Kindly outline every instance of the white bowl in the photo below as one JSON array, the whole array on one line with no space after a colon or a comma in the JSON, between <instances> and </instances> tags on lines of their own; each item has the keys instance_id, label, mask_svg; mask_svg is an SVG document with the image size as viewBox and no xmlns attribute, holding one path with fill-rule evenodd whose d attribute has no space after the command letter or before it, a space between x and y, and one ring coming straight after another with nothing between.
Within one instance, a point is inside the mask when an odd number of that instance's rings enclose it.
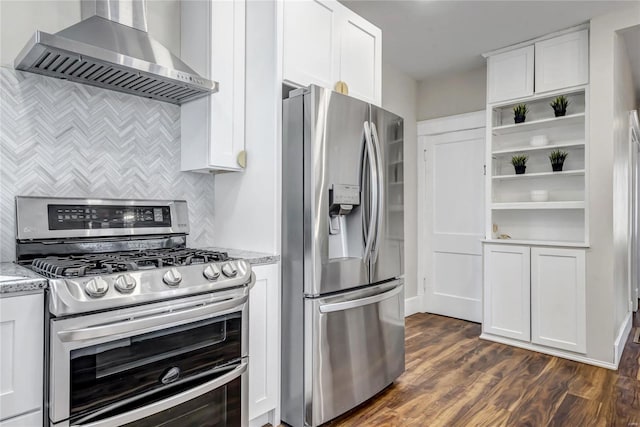
<instances>
[{"instance_id":1,"label":"white bowl","mask_svg":"<svg viewBox=\"0 0 640 427\"><path fill-rule=\"evenodd\" d=\"M544 202L548 200L548 191L546 190L533 190L531 191L530 192L530 197L531 201L536 202Z\"/></svg>"},{"instance_id":2,"label":"white bowl","mask_svg":"<svg viewBox=\"0 0 640 427\"><path fill-rule=\"evenodd\" d=\"M536 147L544 146L548 145L549 141L547 136L545 135L536 135L532 137L530 141L530 145Z\"/></svg>"}]
</instances>

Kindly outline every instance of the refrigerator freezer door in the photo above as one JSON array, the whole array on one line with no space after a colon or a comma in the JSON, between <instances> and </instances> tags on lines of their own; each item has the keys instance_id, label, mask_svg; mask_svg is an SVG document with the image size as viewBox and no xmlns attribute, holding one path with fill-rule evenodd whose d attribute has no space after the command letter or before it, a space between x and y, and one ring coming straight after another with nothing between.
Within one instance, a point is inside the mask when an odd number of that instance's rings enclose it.
<instances>
[{"instance_id":1,"label":"refrigerator freezer door","mask_svg":"<svg viewBox=\"0 0 640 427\"><path fill-rule=\"evenodd\" d=\"M316 86L311 86L309 91L304 97L304 125L302 134L304 142L303 190L304 206L304 268L305 272L304 295L317 296L332 292L337 292L369 284L369 266L365 259L365 233L362 226L368 222L362 216L368 213L363 204L366 197L360 197L360 204L356 205L340 218L332 218L330 214L330 192L345 186L363 187L362 171L366 164L363 160L366 151L366 134L365 129L368 125L370 110L369 104Z\"/></svg>"},{"instance_id":2,"label":"refrigerator freezer door","mask_svg":"<svg viewBox=\"0 0 640 427\"><path fill-rule=\"evenodd\" d=\"M305 405L305 424L312 426L317 426L330 420L349 410L373 396L390 384L405 370L404 332L404 286L402 280L395 280L384 284L325 298L305 299L305 317L310 323L310 332L305 340L305 378L310 380L305 395L312 397Z\"/></svg>"},{"instance_id":3,"label":"refrigerator freezer door","mask_svg":"<svg viewBox=\"0 0 640 427\"><path fill-rule=\"evenodd\" d=\"M371 263L371 282L376 283L399 277L404 274L404 195L403 136L404 129L403 118L372 105L371 110L371 125L373 138L379 161L379 192L380 202L376 237L374 241Z\"/></svg>"}]
</instances>

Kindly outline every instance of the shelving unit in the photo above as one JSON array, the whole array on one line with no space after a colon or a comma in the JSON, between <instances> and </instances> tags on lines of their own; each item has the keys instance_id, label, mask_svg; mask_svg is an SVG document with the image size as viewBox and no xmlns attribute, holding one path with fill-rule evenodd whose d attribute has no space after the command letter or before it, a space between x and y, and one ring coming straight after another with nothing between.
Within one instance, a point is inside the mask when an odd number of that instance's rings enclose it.
<instances>
[{"instance_id":1,"label":"shelving unit","mask_svg":"<svg viewBox=\"0 0 640 427\"><path fill-rule=\"evenodd\" d=\"M385 216L387 237L398 244L399 248L403 248L404 234L404 160L403 127L398 125L390 124L385 133L387 142L385 150L387 161L385 182L387 190L387 210L389 214Z\"/></svg>"},{"instance_id":2,"label":"shelving unit","mask_svg":"<svg viewBox=\"0 0 640 427\"><path fill-rule=\"evenodd\" d=\"M497 236L504 234L510 236L509 243L534 244L545 244L574 247L580 247L589 244L586 226L587 204L585 199L587 178L586 159L588 146L586 126L588 118L587 103L587 86L543 96L537 95L532 99L489 105L488 112L487 149L487 170L491 171L487 180L489 210L486 236L491 243L503 243ZM566 116L556 117L549 104L557 95L565 95L570 101ZM548 157L551 152L558 149L568 152L568 157L565 161L563 171L553 172ZM511 157L520 154L528 155L526 173L516 175L511 162ZM529 109L525 123L513 124L513 106L524 102ZM549 201L535 202L530 199L533 190L547 190ZM547 145L533 145L535 138L547 138Z\"/></svg>"}]
</instances>

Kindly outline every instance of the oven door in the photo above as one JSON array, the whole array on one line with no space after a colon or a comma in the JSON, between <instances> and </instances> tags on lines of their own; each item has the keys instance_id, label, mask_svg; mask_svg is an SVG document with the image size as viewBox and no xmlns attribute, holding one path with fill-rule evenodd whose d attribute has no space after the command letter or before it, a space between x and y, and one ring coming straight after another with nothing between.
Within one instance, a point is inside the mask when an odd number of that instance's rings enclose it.
<instances>
[{"instance_id":1,"label":"oven door","mask_svg":"<svg viewBox=\"0 0 640 427\"><path fill-rule=\"evenodd\" d=\"M113 426L117 425L146 426L164 425L169 426L212 426L245 425L247 417L247 390L246 381L248 333L248 287L114 311L63 319L52 319L50 323L49 411L51 424L57 426Z\"/></svg>"}]
</instances>

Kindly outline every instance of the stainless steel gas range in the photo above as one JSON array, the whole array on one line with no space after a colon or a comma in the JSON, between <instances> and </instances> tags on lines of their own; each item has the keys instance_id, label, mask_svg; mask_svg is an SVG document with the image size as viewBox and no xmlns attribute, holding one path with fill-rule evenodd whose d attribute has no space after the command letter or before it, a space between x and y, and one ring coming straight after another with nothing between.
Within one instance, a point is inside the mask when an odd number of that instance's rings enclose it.
<instances>
[{"instance_id":1,"label":"stainless steel gas range","mask_svg":"<svg viewBox=\"0 0 640 427\"><path fill-rule=\"evenodd\" d=\"M186 248L186 237L189 231L186 201L130 200L18 197L16 201L17 227L17 262L49 278L49 287L46 293L46 354L45 424L53 426L235 426L247 424L248 294L255 278L247 261L230 259L226 253Z\"/></svg>"}]
</instances>

